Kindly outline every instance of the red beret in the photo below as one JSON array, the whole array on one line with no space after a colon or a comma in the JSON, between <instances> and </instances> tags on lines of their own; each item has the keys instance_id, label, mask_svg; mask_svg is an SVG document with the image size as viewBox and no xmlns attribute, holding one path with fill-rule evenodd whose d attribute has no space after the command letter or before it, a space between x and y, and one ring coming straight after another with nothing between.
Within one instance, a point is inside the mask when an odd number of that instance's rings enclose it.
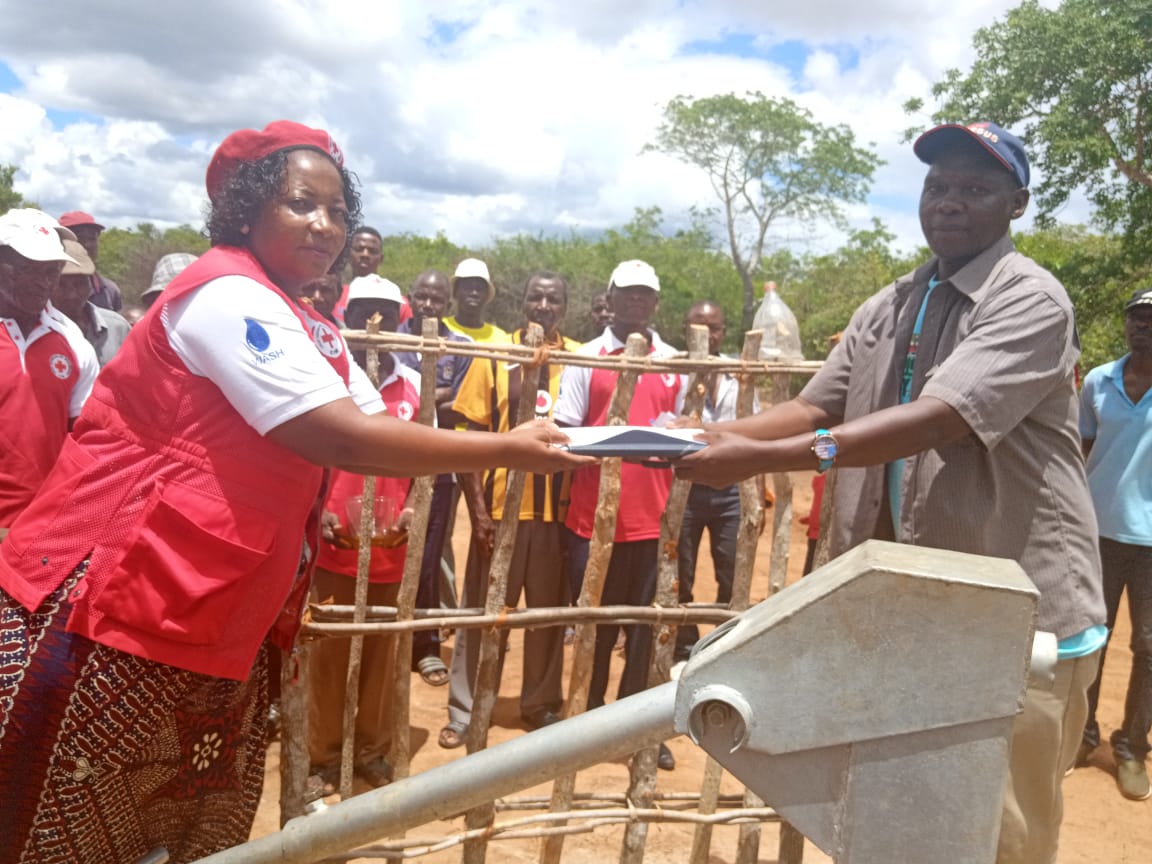
<instances>
[{"instance_id":1,"label":"red beret","mask_svg":"<svg viewBox=\"0 0 1152 864\"><path fill-rule=\"evenodd\" d=\"M214 201L222 188L241 163L256 161L281 150L300 148L312 148L329 155L338 166L343 166L343 156L339 147L324 130L316 129L288 120L281 120L270 123L261 131L250 129L239 130L227 136L217 149L207 169L206 185L209 198Z\"/></svg>"}]
</instances>

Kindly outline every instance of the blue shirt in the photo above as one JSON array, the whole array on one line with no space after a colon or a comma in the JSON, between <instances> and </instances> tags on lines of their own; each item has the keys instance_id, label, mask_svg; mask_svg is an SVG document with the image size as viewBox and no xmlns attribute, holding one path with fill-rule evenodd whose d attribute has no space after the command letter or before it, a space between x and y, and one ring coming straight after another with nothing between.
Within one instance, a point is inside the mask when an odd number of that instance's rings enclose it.
<instances>
[{"instance_id":1,"label":"blue shirt","mask_svg":"<svg viewBox=\"0 0 1152 864\"><path fill-rule=\"evenodd\" d=\"M450 387L453 398L458 391L471 362L471 357L447 354L441 354L437 360L436 387ZM393 356L397 361L419 372L421 367L420 354L416 352L396 351ZM438 329L439 337L447 341L472 343L474 340L467 336L454 332L441 320ZM414 324L416 318L411 318L399 324L396 333L421 336L421 330Z\"/></svg>"},{"instance_id":2,"label":"blue shirt","mask_svg":"<svg viewBox=\"0 0 1152 864\"><path fill-rule=\"evenodd\" d=\"M1124 389L1123 372L1130 355L1091 370L1086 377L1080 399L1079 427L1082 438L1094 441L1087 463L1088 481L1099 525L1100 535L1118 542L1142 546L1152 546L1152 389L1145 393L1138 403L1134 404Z\"/></svg>"}]
</instances>

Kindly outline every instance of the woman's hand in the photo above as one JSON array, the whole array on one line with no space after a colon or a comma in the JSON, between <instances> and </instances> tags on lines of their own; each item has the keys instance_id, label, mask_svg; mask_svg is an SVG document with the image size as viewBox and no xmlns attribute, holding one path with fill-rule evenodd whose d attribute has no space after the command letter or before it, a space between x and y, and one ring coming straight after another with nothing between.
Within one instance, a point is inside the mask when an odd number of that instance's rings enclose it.
<instances>
[{"instance_id":1,"label":"woman's hand","mask_svg":"<svg viewBox=\"0 0 1152 864\"><path fill-rule=\"evenodd\" d=\"M774 470L771 464L769 449L771 442L758 441L735 433L711 431L701 431L696 438L707 443L707 447L672 462L676 478L717 488L723 488L761 473Z\"/></svg>"},{"instance_id":2,"label":"woman's hand","mask_svg":"<svg viewBox=\"0 0 1152 864\"><path fill-rule=\"evenodd\" d=\"M521 424L503 435L508 443L506 458L501 461L506 467L542 474L573 469L597 463L594 457L572 454L562 447L570 439L554 422L538 419Z\"/></svg>"}]
</instances>

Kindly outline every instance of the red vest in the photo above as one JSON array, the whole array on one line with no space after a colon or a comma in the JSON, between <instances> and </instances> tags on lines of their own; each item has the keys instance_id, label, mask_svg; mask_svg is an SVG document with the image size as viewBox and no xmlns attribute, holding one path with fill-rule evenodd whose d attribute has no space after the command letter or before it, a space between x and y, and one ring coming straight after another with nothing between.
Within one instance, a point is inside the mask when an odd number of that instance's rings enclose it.
<instances>
[{"instance_id":1,"label":"red vest","mask_svg":"<svg viewBox=\"0 0 1152 864\"><path fill-rule=\"evenodd\" d=\"M88 556L89 572L72 592L68 630L132 654L201 673L243 680L269 630L279 645L289 647L298 625L308 579L297 579L306 529L314 550L317 501L325 471L259 434L242 419L211 380L192 374L171 348L157 304L133 330L115 360L104 369L40 494L18 519L0 549L0 586L29 610L35 609ZM282 297L310 334L312 317L276 288L247 250L217 246L184 271L164 290L167 303L226 274L248 276ZM347 383L349 359L343 350L329 361Z\"/></svg>"},{"instance_id":2,"label":"red vest","mask_svg":"<svg viewBox=\"0 0 1152 864\"><path fill-rule=\"evenodd\" d=\"M614 542L629 542L659 538L661 520L671 488L672 472L666 468L651 468L626 461L621 468L620 497ZM628 421L630 425L647 426L662 413L676 413L681 381L679 375L650 373L639 376L629 411ZM599 493L600 469L598 465L577 469L572 475L567 527L581 537L591 538ZM590 377L586 426L605 426L618 373L607 369L593 369ZM619 349L611 354L620 354L624 349Z\"/></svg>"}]
</instances>

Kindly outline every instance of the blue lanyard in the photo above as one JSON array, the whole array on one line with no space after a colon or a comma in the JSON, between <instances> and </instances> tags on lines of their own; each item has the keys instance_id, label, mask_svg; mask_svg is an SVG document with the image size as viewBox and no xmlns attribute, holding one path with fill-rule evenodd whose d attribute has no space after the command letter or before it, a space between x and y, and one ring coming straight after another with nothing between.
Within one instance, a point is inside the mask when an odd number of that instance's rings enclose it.
<instances>
[{"instance_id":1,"label":"blue lanyard","mask_svg":"<svg viewBox=\"0 0 1152 864\"><path fill-rule=\"evenodd\" d=\"M905 404L911 401L912 380L919 343L929 299L940 280L934 276L929 280L928 289L923 298L915 322L905 359L899 395L899 404ZM904 465L904 459L897 459L887 465L887 490L895 537L899 538L899 525L902 502L902 481Z\"/></svg>"}]
</instances>

